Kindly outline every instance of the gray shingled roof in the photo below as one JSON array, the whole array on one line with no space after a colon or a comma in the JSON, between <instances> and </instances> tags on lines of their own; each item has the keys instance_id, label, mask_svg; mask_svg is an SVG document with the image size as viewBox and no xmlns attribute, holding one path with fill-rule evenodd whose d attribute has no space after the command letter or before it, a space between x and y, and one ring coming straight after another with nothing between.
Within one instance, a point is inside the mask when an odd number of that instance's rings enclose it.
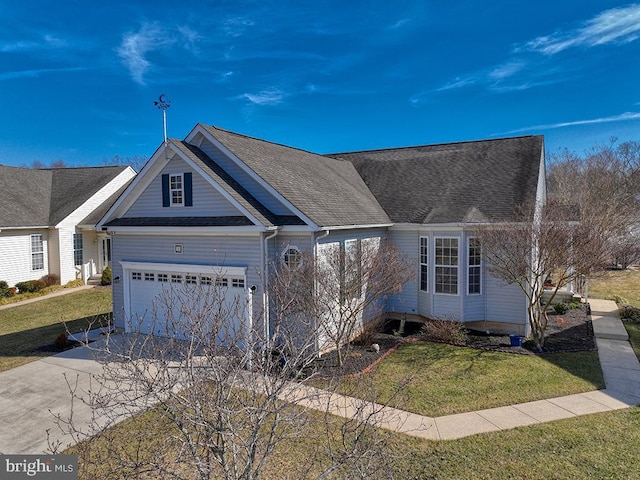
<instances>
[{"instance_id":1,"label":"gray shingled roof","mask_svg":"<svg viewBox=\"0 0 640 480\"><path fill-rule=\"evenodd\" d=\"M127 167L117 166L50 169L32 169L4 166L0 166L0 227L16 227L53 226L57 224L79 207Z\"/></svg>"},{"instance_id":2,"label":"gray shingled roof","mask_svg":"<svg viewBox=\"0 0 640 480\"><path fill-rule=\"evenodd\" d=\"M347 153L329 155L352 163L389 216L394 222L428 224L484 221L488 219L504 219L513 214L513 206L524 203L535 197L543 145L543 136L528 136L511 138Z\"/></svg>"},{"instance_id":3,"label":"gray shingled roof","mask_svg":"<svg viewBox=\"0 0 640 480\"><path fill-rule=\"evenodd\" d=\"M259 176L318 226L336 226L378 224L390 223L389 218L365 184L352 164L324 156L230 132L219 128L202 125L208 132Z\"/></svg>"}]
</instances>

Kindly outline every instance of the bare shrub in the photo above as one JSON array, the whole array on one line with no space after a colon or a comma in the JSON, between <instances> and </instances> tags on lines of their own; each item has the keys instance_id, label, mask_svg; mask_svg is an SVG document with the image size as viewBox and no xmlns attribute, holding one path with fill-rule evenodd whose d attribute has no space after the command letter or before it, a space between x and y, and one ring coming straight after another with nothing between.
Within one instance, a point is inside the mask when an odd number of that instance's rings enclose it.
<instances>
[{"instance_id":1,"label":"bare shrub","mask_svg":"<svg viewBox=\"0 0 640 480\"><path fill-rule=\"evenodd\" d=\"M465 343L467 339L466 335L467 331L464 327L463 323L459 322L453 318L433 318L426 321L421 331L422 335L428 340L452 343Z\"/></svg>"}]
</instances>

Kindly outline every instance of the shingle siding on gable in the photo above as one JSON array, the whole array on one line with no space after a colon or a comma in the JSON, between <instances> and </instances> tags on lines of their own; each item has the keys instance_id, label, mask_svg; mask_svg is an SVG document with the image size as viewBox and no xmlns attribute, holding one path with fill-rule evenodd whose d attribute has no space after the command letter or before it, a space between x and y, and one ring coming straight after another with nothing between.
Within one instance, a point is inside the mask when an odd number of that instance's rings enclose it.
<instances>
[{"instance_id":1,"label":"shingle siding on gable","mask_svg":"<svg viewBox=\"0 0 640 480\"><path fill-rule=\"evenodd\" d=\"M153 180L124 215L123 218L146 217L176 217L213 216L241 216L241 212L225 198L211 185L181 159L175 158L169 162ZM163 208L162 174L177 174L187 172L192 173L193 207L173 207Z\"/></svg>"}]
</instances>

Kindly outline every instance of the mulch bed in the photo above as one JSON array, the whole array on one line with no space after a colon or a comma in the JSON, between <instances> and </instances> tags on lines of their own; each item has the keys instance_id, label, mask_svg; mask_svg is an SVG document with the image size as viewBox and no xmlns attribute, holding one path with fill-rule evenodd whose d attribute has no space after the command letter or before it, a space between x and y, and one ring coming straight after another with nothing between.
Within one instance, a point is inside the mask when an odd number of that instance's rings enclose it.
<instances>
[{"instance_id":1,"label":"mulch bed","mask_svg":"<svg viewBox=\"0 0 640 480\"><path fill-rule=\"evenodd\" d=\"M346 352L346 357L343 365L339 367L336 352L326 353L317 363L315 370L317 374L328 377L339 376L351 376L360 374L369 370L385 357L394 351L402 342L430 340L419 333L419 328L415 328L408 336L398 337L388 333L380 333L375 335L372 341L366 343L352 342ZM561 352L592 351L596 350L591 319L584 308L570 309L564 315L548 314L549 320L543 355ZM463 343L446 342L457 345L486 350L517 354L536 355L541 354L534 350L534 343L530 340L525 340L522 346L511 346L509 335L486 334L482 332L470 331L467 335L467 340ZM377 353L371 347L371 343L377 343L380 347Z\"/></svg>"}]
</instances>

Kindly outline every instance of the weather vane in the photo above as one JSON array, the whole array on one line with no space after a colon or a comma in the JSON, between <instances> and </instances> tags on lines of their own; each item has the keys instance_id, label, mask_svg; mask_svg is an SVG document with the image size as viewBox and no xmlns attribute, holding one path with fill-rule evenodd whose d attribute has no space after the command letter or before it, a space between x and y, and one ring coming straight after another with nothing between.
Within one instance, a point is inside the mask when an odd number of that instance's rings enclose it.
<instances>
[{"instance_id":1,"label":"weather vane","mask_svg":"<svg viewBox=\"0 0 640 480\"><path fill-rule=\"evenodd\" d=\"M163 116L164 138L164 143L167 144L167 129L166 114L166 110L170 107L171 101L167 98L165 94L161 94L156 102L154 100L154 105L163 112Z\"/></svg>"}]
</instances>

